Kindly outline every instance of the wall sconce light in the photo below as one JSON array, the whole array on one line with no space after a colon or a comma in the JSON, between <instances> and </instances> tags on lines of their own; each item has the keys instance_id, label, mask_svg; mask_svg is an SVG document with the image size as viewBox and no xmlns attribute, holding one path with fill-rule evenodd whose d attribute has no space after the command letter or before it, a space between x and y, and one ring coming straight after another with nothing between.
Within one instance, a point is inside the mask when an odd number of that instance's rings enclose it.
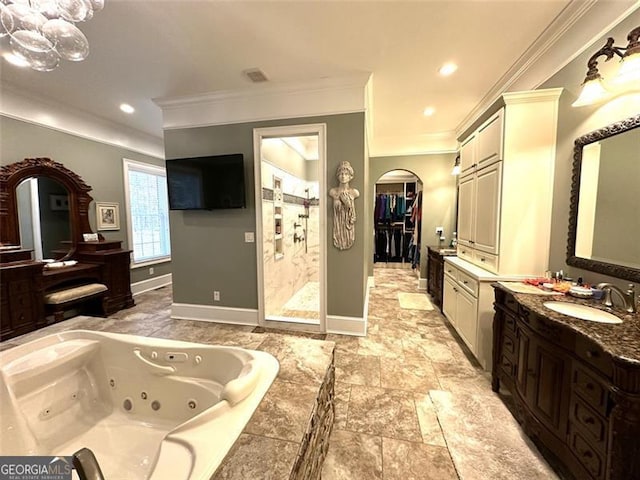
<instances>
[{"instance_id":1,"label":"wall sconce light","mask_svg":"<svg viewBox=\"0 0 640 480\"><path fill-rule=\"evenodd\" d=\"M616 93L634 89L640 90L640 26L631 30L627 37L629 44L625 47L614 46L614 39L609 37L605 45L592 56L587 63L588 69L586 77L582 85L581 93L572 106L577 107L593 104L606 99ZM605 83L597 68L599 57L606 56L605 62L611 60L615 54L621 58L621 67L611 82Z\"/></svg>"},{"instance_id":2,"label":"wall sconce light","mask_svg":"<svg viewBox=\"0 0 640 480\"><path fill-rule=\"evenodd\" d=\"M458 155L455 160L454 166L452 170L451 175L452 175L456 176L460 174L461 170L460 163L460 156Z\"/></svg>"}]
</instances>

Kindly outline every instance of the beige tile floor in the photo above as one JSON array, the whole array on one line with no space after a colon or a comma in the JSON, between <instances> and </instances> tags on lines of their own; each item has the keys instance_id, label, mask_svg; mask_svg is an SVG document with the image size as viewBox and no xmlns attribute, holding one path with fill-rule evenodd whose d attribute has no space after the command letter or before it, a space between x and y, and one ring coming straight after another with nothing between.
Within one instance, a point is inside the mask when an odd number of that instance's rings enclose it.
<instances>
[{"instance_id":1,"label":"beige tile floor","mask_svg":"<svg viewBox=\"0 0 640 480\"><path fill-rule=\"evenodd\" d=\"M557 477L522 433L501 399L491 391L489 376L481 370L438 310L401 309L397 293L418 293L416 274L413 270L375 267L375 287L370 290L368 325L368 336L363 338L327 334L326 339L336 342L336 418L322 475L323 480L415 479L512 480L553 479ZM226 343L233 344L234 337L249 345L255 336L257 345L264 340L253 328L188 321L170 320L171 288L164 288L136 296L136 307L118 312L107 319L95 319L97 328L116 332L175 338L197 327L202 337L223 335ZM28 342L29 335L24 335L14 343ZM304 348L305 337L301 336L298 348ZM8 349L14 342L10 340L1 346Z\"/></svg>"},{"instance_id":2,"label":"beige tile floor","mask_svg":"<svg viewBox=\"0 0 640 480\"><path fill-rule=\"evenodd\" d=\"M399 293L418 293L415 273L406 269L374 268L375 286L370 292L367 338L358 338L327 335L327 340L336 341L336 419L322 476L323 480L379 479L386 480L412 480L448 479L481 480L552 479L556 476L522 432L500 398L490 390L490 376L482 370L439 311L400 308Z\"/></svg>"}]
</instances>

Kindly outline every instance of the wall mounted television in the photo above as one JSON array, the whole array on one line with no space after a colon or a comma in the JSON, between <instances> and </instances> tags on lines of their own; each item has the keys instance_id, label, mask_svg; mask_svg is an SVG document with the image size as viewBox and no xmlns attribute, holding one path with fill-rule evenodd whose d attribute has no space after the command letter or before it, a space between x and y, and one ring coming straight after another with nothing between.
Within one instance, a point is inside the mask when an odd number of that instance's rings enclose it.
<instances>
[{"instance_id":1,"label":"wall mounted television","mask_svg":"<svg viewBox=\"0 0 640 480\"><path fill-rule=\"evenodd\" d=\"M244 163L243 154L228 154L222 155L166 160L166 169L170 210L207 210L245 208L246 204L245 194Z\"/></svg>"}]
</instances>

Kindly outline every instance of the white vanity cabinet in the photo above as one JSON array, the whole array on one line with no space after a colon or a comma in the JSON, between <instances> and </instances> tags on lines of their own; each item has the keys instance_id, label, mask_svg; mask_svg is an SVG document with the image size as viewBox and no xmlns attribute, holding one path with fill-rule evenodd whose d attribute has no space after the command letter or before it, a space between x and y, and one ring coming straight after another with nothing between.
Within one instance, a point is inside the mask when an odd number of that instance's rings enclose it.
<instances>
[{"instance_id":1,"label":"white vanity cabinet","mask_svg":"<svg viewBox=\"0 0 640 480\"><path fill-rule=\"evenodd\" d=\"M463 167L458 188L458 256L491 272L502 275L539 275L548 269L554 170L555 162L558 101L562 89L551 89L528 92L505 93L502 97L504 105L461 142L461 162L466 155L468 168Z\"/></svg>"},{"instance_id":2,"label":"white vanity cabinet","mask_svg":"<svg viewBox=\"0 0 640 480\"><path fill-rule=\"evenodd\" d=\"M516 280L516 277L504 277L493 274L459 257L445 257L444 262L443 313L485 370L491 370L492 361L493 315L494 292L491 284L499 280Z\"/></svg>"}]
</instances>

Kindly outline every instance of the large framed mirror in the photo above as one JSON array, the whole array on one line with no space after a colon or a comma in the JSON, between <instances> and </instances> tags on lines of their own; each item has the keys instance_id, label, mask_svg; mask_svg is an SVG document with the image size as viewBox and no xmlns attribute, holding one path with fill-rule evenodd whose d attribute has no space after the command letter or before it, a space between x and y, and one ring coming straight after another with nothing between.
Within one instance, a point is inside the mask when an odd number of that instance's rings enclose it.
<instances>
[{"instance_id":1,"label":"large framed mirror","mask_svg":"<svg viewBox=\"0 0 640 480\"><path fill-rule=\"evenodd\" d=\"M41 253L36 255L46 258L66 259L72 256L78 242L82 241L82 234L91 232L88 210L92 197L88 194L92 189L78 175L61 164L48 158L28 158L21 161L0 167L0 243L4 246L19 246L37 251L41 248ZM41 215L32 213L39 210ZM34 222L39 228L34 228Z\"/></svg>"},{"instance_id":2,"label":"large framed mirror","mask_svg":"<svg viewBox=\"0 0 640 480\"><path fill-rule=\"evenodd\" d=\"M636 115L580 137L575 140L567 252L567 264L580 268L640 283L640 115Z\"/></svg>"}]
</instances>

